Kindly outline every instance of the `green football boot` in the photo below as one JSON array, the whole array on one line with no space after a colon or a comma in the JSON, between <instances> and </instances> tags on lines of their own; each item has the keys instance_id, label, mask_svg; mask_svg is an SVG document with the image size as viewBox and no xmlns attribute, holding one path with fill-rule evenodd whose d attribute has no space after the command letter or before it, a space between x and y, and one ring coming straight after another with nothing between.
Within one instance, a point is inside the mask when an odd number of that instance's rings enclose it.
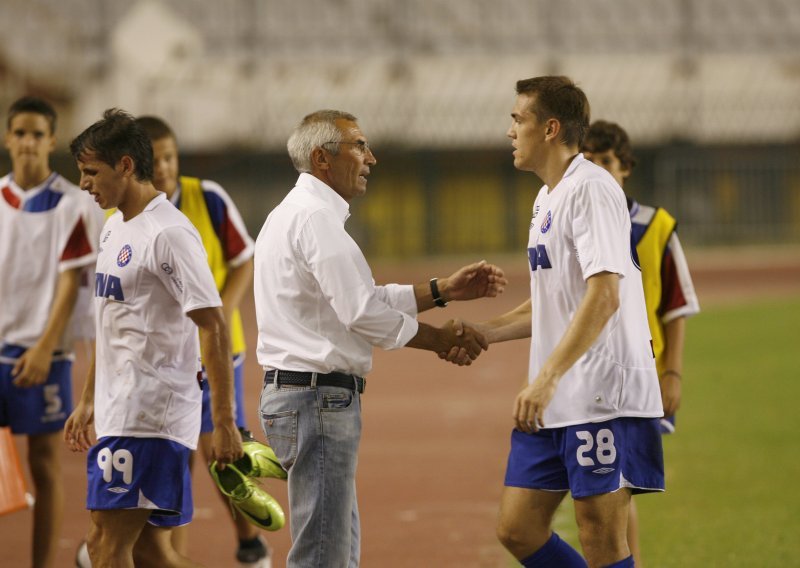
<instances>
[{"instance_id":1,"label":"green football boot","mask_svg":"<svg viewBox=\"0 0 800 568\"><path fill-rule=\"evenodd\" d=\"M228 465L222 470L217 470L215 461L209 466L212 478L221 492L229 498L232 506L246 517L249 522L263 529L270 531L277 531L285 525L285 513L275 499L244 474L234 465Z\"/></svg>"},{"instance_id":2,"label":"green football boot","mask_svg":"<svg viewBox=\"0 0 800 568\"><path fill-rule=\"evenodd\" d=\"M287 472L283 469L272 448L255 440L250 431L240 428L240 432L243 440L242 444L244 453L243 457L235 461L234 464L245 476L253 477L287 479Z\"/></svg>"}]
</instances>

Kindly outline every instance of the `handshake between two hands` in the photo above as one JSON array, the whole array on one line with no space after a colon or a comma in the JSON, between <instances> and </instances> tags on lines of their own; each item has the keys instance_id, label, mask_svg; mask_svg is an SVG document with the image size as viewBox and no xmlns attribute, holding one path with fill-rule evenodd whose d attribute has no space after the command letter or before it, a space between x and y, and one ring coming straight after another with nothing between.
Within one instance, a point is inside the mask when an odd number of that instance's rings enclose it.
<instances>
[{"instance_id":1,"label":"handshake between two hands","mask_svg":"<svg viewBox=\"0 0 800 568\"><path fill-rule=\"evenodd\" d=\"M458 319L448 320L440 329L445 332L445 339L449 346L448 350L438 352L439 358L460 366L469 365L484 351L488 350L489 344L486 338L477 325L468 323Z\"/></svg>"}]
</instances>

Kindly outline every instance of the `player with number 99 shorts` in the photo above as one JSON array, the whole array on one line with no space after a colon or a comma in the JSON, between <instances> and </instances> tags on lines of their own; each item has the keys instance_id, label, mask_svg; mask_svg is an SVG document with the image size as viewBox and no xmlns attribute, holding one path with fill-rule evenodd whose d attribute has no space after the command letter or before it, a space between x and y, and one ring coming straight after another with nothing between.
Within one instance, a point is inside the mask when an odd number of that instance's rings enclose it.
<instances>
[{"instance_id":1,"label":"player with number 99 shorts","mask_svg":"<svg viewBox=\"0 0 800 568\"><path fill-rule=\"evenodd\" d=\"M241 438L233 418L233 384L229 338L220 300L197 229L153 185L153 150L146 133L129 114L112 108L74 140L70 146L81 173L80 188L89 192L103 209L118 208L101 230L95 285L96 350L83 392L65 428L65 441L75 451L90 449L88 426L93 417L98 441L87 458L88 487L87 502L92 522L86 542L93 566L175 566L189 562L172 547L169 528L192 519L191 487L188 465L189 451L196 448L199 435L202 391L200 383L200 343L214 400L213 453L219 463L228 464L242 455Z\"/></svg>"}]
</instances>

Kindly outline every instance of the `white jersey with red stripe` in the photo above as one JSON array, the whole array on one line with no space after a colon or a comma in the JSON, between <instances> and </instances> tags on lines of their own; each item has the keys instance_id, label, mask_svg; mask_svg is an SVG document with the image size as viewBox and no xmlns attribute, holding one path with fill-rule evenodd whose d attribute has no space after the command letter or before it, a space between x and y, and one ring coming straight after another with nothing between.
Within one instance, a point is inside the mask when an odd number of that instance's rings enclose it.
<instances>
[{"instance_id":1,"label":"white jersey with red stripe","mask_svg":"<svg viewBox=\"0 0 800 568\"><path fill-rule=\"evenodd\" d=\"M186 314L196 309L221 306L221 301L208 266L200 236L186 217L167 201L165 194L159 193L142 212L126 222L119 210L108 219L102 230L96 273L95 297L97 328L97 344L95 376L95 425L98 437L111 436L154 437L170 439L195 449L199 435L201 414L200 357L197 327Z\"/></svg>"},{"instance_id":2,"label":"white jersey with red stripe","mask_svg":"<svg viewBox=\"0 0 800 568\"><path fill-rule=\"evenodd\" d=\"M92 238L89 217L96 206L90 197L57 173L53 173L41 184L25 191L15 183L11 174L0 178L0 306L0 339L3 343L29 347L35 344L43 333L50 315L59 274L70 269L92 265L96 258L96 239ZM69 351L72 345L67 332L55 348L59 351Z\"/></svg>"},{"instance_id":3,"label":"white jersey with red stripe","mask_svg":"<svg viewBox=\"0 0 800 568\"><path fill-rule=\"evenodd\" d=\"M531 272L532 326L529 378L532 382L565 333L587 291L587 279L604 271L619 275L620 305L595 342L561 378L553 398L543 414L546 428L609 420L619 417L657 417L663 414L659 387L648 325L640 273L631 251L631 223L624 193L608 172L577 154L560 181L552 190L544 185L535 200L528 247Z\"/></svg>"}]
</instances>

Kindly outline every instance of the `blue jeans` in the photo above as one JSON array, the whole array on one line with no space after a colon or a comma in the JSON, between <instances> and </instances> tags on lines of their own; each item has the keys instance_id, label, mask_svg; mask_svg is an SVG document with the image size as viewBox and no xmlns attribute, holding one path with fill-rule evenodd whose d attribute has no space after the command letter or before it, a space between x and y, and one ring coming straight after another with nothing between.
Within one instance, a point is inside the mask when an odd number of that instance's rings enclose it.
<instances>
[{"instance_id":1,"label":"blue jeans","mask_svg":"<svg viewBox=\"0 0 800 568\"><path fill-rule=\"evenodd\" d=\"M292 544L287 561L287 568L357 568L360 556L360 527L355 484L358 448L361 435L361 402L359 392L339 387L303 387L282 385L277 389L273 382L266 382L261 395L260 406L262 428L281 465L287 470Z\"/></svg>"}]
</instances>

